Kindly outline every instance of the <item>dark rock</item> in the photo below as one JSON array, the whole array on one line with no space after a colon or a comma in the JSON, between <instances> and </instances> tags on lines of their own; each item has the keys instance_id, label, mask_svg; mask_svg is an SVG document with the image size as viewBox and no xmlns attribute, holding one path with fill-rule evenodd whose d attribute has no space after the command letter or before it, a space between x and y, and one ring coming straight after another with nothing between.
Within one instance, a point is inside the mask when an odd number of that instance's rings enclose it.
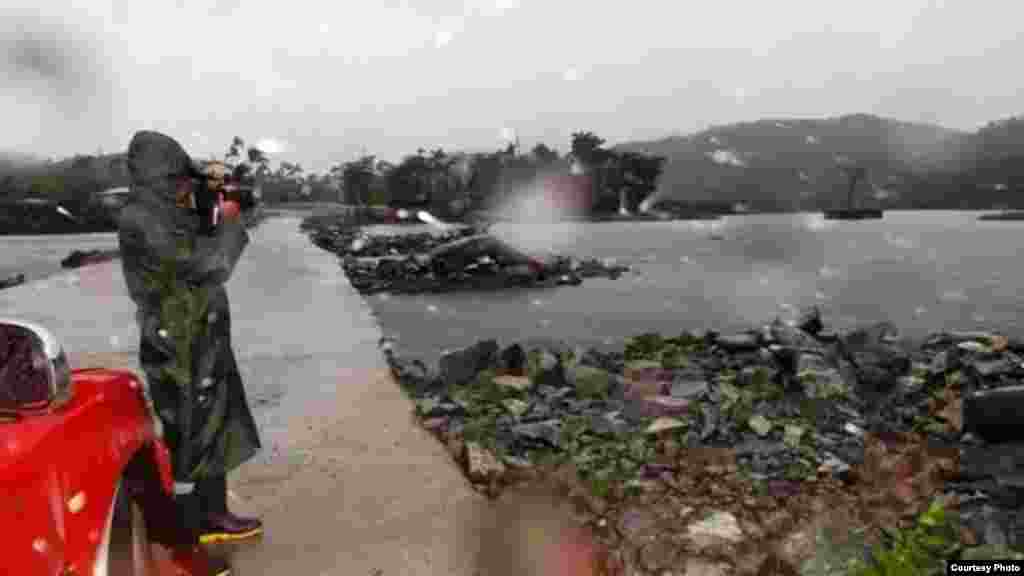
<instances>
[{"instance_id":1,"label":"dark rock","mask_svg":"<svg viewBox=\"0 0 1024 576\"><path fill-rule=\"evenodd\" d=\"M860 466L865 461L864 444L857 442L846 442L831 448L831 451L840 459L847 464L853 467Z\"/></svg>"},{"instance_id":2,"label":"dark rock","mask_svg":"<svg viewBox=\"0 0 1024 576\"><path fill-rule=\"evenodd\" d=\"M778 375L778 371L770 367L756 365L754 366L745 366L737 375L736 384L742 387L757 386L762 386L775 381Z\"/></svg>"},{"instance_id":3,"label":"dark rock","mask_svg":"<svg viewBox=\"0 0 1024 576\"><path fill-rule=\"evenodd\" d=\"M929 366L929 373L933 375L941 375L959 368L959 356L951 351L942 350L933 356Z\"/></svg>"},{"instance_id":4,"label":"dark rock","mask_svg":"<svg viewBox=\"0 0 1024 576\"><path fill-rule=\"evenodd\" d=\"M858 392L868 397L889 392L898 384L900 378L910 372L912 364L909 354L897 345L898 336L894 327L886 322L869 327L852 331L843 337L841 347L844 358L850 363L856 376Z\"/></svg>"},{"instance_id":5,"label":"dark rock","mask_svg":"<svg viewBox=\"0 0 1024 576\"><path fill-rule=\"evenodd\" d=\"M423 394L438 387L442 383L437 372L430 369L421 361L416 359L410 360L391 356L388 361L393 374L398 382L406 389L416 394Z\"/></svg>"},{"instance_id":6,"label":"dark rock","mask_svg":"<svg viewBox=\"0 0 1024 576\"><path fill-rule=\"evenodd\" d=\"M1000 510L990 505L983 505L975 509L961 513L961 522L976 535L984 545L1002 547L1011 546L1012 518L1007 511Z\"/></svg>"},{"instance_id":7,"label":"dark rock","mask_svg":"<svg viewBox=\"0 0 1024 576\"><path fill-rule=\"evenodd\" d=\"M461 385L471 382L479 372L495 365L499 348L496 340L485 340L464 348L448 352L441 357L439 366L442 379L449 385Z\"/></svg>"},{"instance_id":8,"label":"dark rock","mask_svg":"<svg viewBox=\"0 0 1024 576\"><path fill-rule=\"evenodd\" d=\"M746 333L717 337L714 344L729 352L756 351L761 345L760 339L756 334Z\"/></svg>"},{"instance_id":9,"label":"dark rock","mask_svg":"<svg viewBox=\"0 0 1024 576\"><path fill-rule=\"evenodd\" d=\"M705 373L717 373L723 370L726 365L725 359L717 355L701 359L700 363Z\"/></svg>"},{"instance_id":10,"label":"dark rock","mask_svg":"<svg viewBox=\"0 0 1024 576\"><path fill-rule=\"evenodd\" d=\"M1024 386L1019 385L970 393L963 400L963 413L964 429L991 443L1024 442L1024 424L1021 420L1021 414L1024 414Z\"/></svg>"},{"instance_id":11,"label":"dark rock","mask_svg":"<svg viewBox=\"0 0 1024 576\"><path fill-rule=\"evenodd\" d=\"M732 369L741 370L745 368L758 366L763 363L764 358L761 352L764 349L739 351L730 355L727 362Z\"/></svg>"},{"instance_id":12,"label":"dark rock","mask_svg":"<svg viewBox=\"0 0 1024 576\"><path fill-rule=\"evenodd\" d=\"M525 374L526 362L526 353L520 344L512 344L501 351L500 360L500 367L509 373L515 375L521 375Z\"/></svg>"},{"instance_id":13,"label":"dark rock","mask_svg":"<svg viewBox=\"0 0 1024 576\"><path fill-rule=\"evenodd\" d=\"M393 260L381 260L377 267L377 272L381 278L388 280L393 280L405 276L406 272L406 266L403 261Z\"/></svg>"},{"instance_id":14,"label":"dark rock","mask_svg":"<svg viewBox=\"0 0 1024 576\"><path fill-rule=\"evenodd\" d=\"M824 356L816 354L801 353L797 356L796 369L797 373L808 371L821 371L833 369Z\"/></svg>"},{"instance_id":15,"label":"dark rock","mask_svg":"<svg viewBox=\"0 0 1024 576\"><path fill-rule=\"evenodd\" d=\"M24 274L17 274L0 280L0 290L13 287L21 284L25 283L26 279Z\"/></svg>"},{"instance_id":16,"label":"dark rock","mask_svg":"<svg viewBox=\"0 0 1024 576\"><path fill-rule=\"evenodd\" d=\"M769 328L772 336L775 342L783 346L795 348L810 349L816 349L820 347L818 341L811 335L795 327L789 325L777 319L770 324Z\"/></svg>"},{"instance_id":17,"label":"dark rock","mask_svg":"<svg viewBox=\"0 0 1024 576\"><path fill-rule=\"evenodd\" d=\"M816 305L803 311L800 316L797 322L797 327L801 330L811 335L817 335L824 329L819 308Z\"/></svg>"},{"instance_id":18,"label":"dark rock","mask_svg":"<svg viewBox=\"0 0 1024 576\"><path fill-rule=\"evenodd\" d=\"M847 481L851 480L851 473L852 469L850 465L841 459L832 455L826 455L818 470L819 473L825 473L830 474L842 480Z\"/></svg>"},{"instance_id":19,"label":"dark rock","mask_svg":"<svg viewBox=\"0 0 1024 576\"><path fill-rule=\"evenodd\" d=\"M722 417L720 409L717 404L705 404L701 406L700 419L700 430L699 434L702 441L706 441L715 436L719 431L719 427L723 418Z\"/></svg>"},{"instance_id":20,"label":"dark rock","mask_svg":"<svg viewBox=\"0 0 1024 576\"><path fill-rule=\"evenodd\" d=\"M642 406L641 410L645 416L654 417L677 417L689 414L691 410L691 401L686 399L669 396L653 396L640 399L637 402Z\"/></svg>"},{"instance_id":21,"label":"dark rock","mask_svg":"<svg viewBox=\"0 0 1024 576\"><path fill-rule=\"evenodd\" d=\"M991 360L976 360L968 362L968 366L980 376L984 378L990 378L998 376L1010 374L1014 369L1013 364L1006 358L1000 358Z\"/></svg>"},{"instance_id":22,"label":"dark rock","mask_svg":"<svg viewBox=\"0 0 1024 576\"><path fill-rule=\"evenodd\" d=\"M549 403L536 402L531 404L528 414L530 420L545 420L553 418L556 414L556 412Z\"/></svg>"},{"instance_id":23,"label":"dark rock","mask_svg":"<svg viewBox=\"0 0 1024 576\"><path fill-rule=\"evenodd\" d=\"M705 393L708 389L708 384L706 380L688 378L684 377L674 379L669 389L669 393L672 397L688 399L694 399Z\"/></svg>"},{"instance_id":24,"label":"dark rock","mask_svg":"<svg viewBox=\"0 0 1024 576\"><path fill-rule=\"evenodd\" d=\"M770 348L774 356L776 364L781 371L788 375L794 375L798 373L799 369L798 361L801 353L798 349L777 345Z\"/></svg>"},{"instance_id":25,"label":"dark rock","mask_svg":"<svg viewBox=\"0 0 1024 576\"><path fill-rule=\"evenodd\" d=\"M516 437L530 441L543 443L553 447L559 446L561 433L561 422L558 420L548 420L544 421L515 425L511 430Z\"/></svg>"},{"instance_id":26,"label":"dark rock","mask_svg":"<svg viewBox=\"0 0 1024 576\"><path fill-rule=\"evenodd\" d=\"M629 422L620 417L619 413L613 412L605 414L593 414L589 415L590 425L591 430L595 433L610 436L621 436L629 433L630 429Z\"/></svg>"},{"instance_id":27,"label":"dark rock","mask_svg":"<svg viewBox=\"0 0 1024 576\"><path fill-rule=\"evenodd\" d=\"M568 384L561 361L554 353L544 349L532 349L527 356L527 370L530 380L537 386L547 386L558 388L564 387Z\"/></svg>"},{"instance_id":28,"label":"dark rock","mask_svg":"<svg viewBox=\"0 0 1024 576\"><path fill-rule=\"evenodd\" d=\"M669 382L673 379L674 375L672 371L662 367L661 362L650 360L634 360L626 364L623 371L624 378L631 381L638 382L650 381Z\"/></svg>"},{"instance_id":29,"label":"dark rock","mask_svg":"<svg viewBox=\"0 0 1024 576\"><path fill-rule=\"evenodd\" d=\"M754 436L748 436L740 443L733 448L734 454L739 458L753 455L772 456L779 454L785 451L785 446L779 442L776 442Z\"/></svg>"},{"instance_id":30,"label":"dark rock","mask_svg":"<svg viewBox=\"0 0 1024 576\"><path fill-rule=\"evenodd\" d=\"M620 411L620 415L625 421L634 426L640 424L650 416L646 406L641 399L636 399L624 402Z\"/></svg>"}]
</instances>

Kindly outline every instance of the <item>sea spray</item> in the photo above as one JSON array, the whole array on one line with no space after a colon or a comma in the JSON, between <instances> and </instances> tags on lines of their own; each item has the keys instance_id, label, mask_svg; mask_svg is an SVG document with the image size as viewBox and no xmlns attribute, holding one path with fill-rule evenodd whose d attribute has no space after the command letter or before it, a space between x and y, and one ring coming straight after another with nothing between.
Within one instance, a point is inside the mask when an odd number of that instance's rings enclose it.
<instances>
[{"instance_id":1,"label":"sea spray","mask_svg":"<svg viewBox=\"0 0 1024 576\"><path fill-rule=\"evenodd\" d=\"M513 225L509 226L498 225L492 228L492 233L505 243L525 253L538 256L564 251L572 247L583 232L579 220L585 215L586 209L572 191L560 189L555 179L538 178L517 189L513 189L504 201L495 210L500 219Z\"/></svg>"}]
</instances>

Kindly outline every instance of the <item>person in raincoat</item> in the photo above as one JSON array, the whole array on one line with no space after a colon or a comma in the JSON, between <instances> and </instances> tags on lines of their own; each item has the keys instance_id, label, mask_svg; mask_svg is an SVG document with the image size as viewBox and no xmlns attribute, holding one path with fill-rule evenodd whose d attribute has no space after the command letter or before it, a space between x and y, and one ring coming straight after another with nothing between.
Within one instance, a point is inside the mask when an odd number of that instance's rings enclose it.
<instances>
[{"instance_id":1,"label":"person in raincoat","mask_svg":"<svg viewBox=\"0 0 1024 576\"><path fill-rule=\"evenodd\" d=\"M137 320L140 333L140 365L145 374L150 395L172 455L177 510L189 536L201 543L245 538L262 533L261 520L236 516L228 510L226 474L252 457L260 448L259 433L248 405L230 339L230 311L225 285L249 240L241 219L227 202L218 222L215 218L220 206L205 194L217 186L217 176L201 172L177 141L158 132L140 131L132 137L127 156L131 179L131 197L120 213L118 235L124 275L129 294L137 306Z\"/></svg>"}]
</instances>

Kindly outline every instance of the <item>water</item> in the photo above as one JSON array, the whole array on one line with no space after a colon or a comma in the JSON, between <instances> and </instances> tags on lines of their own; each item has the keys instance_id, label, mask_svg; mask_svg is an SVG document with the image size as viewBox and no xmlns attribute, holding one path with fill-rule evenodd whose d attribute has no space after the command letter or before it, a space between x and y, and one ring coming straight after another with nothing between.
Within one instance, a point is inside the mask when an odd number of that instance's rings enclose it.
<instances>
[{"instance_id":1,"label":"water","mask_svg":"<svg viewBox=\"0 0 1024 576\"><path fill-rule=\"evenodd\" d=\"M115 233L99 233L95 234L28 236L0 236L0 280L24 272L27 281L38 280L61 271L60 261L74 250L105 250L117 248L117 238Z\"/></svg>"},{"instance_id":2,"label":"water","mask_svg":"<svg viewBox=\"0 0 1024 576\"><path fill-rule=\"evenodd\" d=\"M917 337L942 329L990 329L1024 336L1024 274L1018 254L1024 254L1024 222L979 222L973 212L888 212L881 221L825 221L820 215L806 214L729 216L717 222L498 224L494 230L504 238L522 237L518 245L537 245L537 238L556 238L562 250L580 257L610 258L633 269L619 280L587 279L582 286L484 293L372 296L368 300L385 334L397 339L402 350L424 358L484 338L496 338L501 343L540 338L565 339L588 345L609 345L644 330L675 334L687 329L742 329L777 318L790 318L803 306L818 305L829 328L840 329L864 322L892 321L908 336Z\"/></svg>"},{"instance_id":3,"label":"water","mask_svg":"<svg viewBox=\"0 0 1024 576\"><path fill-rule=\"evenodd\" d=\"M802 306L819 304L829 327L841 329L859 322L892 321L911 337L942 329L992 329L1024 337L1024 271L1016 254L1024 254L1024 222L978 222L976 212L889 212L882 221L834 222L811 214L730 216L718 222L573 223L520 225L504 223L495 226L496 233L523 246L543 245L542 238L554 238L562 250L580 257L613 259L634 269L618 280L587 279L581 287L431 295L378 295L367 297L384 333L398 339L401 349L425 357L490 336L503 343L536 338L566 339L589 345L613 344L627 336L651 330L673 335L685 329L740 329L778 317L787 318ZM0 277L23 271L33 280L61 270L58 262L74 249L103 249L117 246L113 233L75 236L0 237ZM421 227L393 227L390 231L419 232Z\"/></svg>"}]
</instances>

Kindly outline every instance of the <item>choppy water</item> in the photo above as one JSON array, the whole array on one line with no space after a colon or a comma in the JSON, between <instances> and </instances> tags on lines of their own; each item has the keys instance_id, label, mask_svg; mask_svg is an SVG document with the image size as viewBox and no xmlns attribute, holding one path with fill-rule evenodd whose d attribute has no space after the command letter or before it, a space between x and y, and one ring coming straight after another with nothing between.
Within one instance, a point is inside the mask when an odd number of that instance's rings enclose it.
<instances>
[{"instance_id":1,"label":"choppy water","mask_svg":"<svg viewBox=\"0 0 1024 576\"><path fill-rule=\"evenodd\" d=\"M592 279L577 287L487 293L368 297L384 333L397 338L402 349L425 357L490 336L503 343L532 338L566 339L591 344L611 343L644 330L677 333L684 329L739 329L780 316L786 318L803 306L818 304L830 328L843 328L859 322L892 321L911 337L937 330L990 328L1021 336L1024 331L1024 222L979 222L974 212L890 212L880 221L836 222L811 214L730 216L718 222L499 224L495 231L507 238L523 237L519 245L534 246L543 238L552 238L563 251L583 257L611 258L634 269L618 280Z\"/></svg>"},{"instance_id":2,"label":"choppy water","mask_svg":"<svg viewBox=\"0 0 1024 576\"><path fill-rule=\"evenodd\" d=\"M525 247L541 246L550 238L560 250L582 257L611 258L634 269L618 280L588 279L582 286L483 293L400 296L376 295L368 298L384 333L398 338L401 348L424 357L489 336L504 342L536 338L566 339L589 344L610 343L648 329L674 334L684 329L737 329L791 314L802 306L819 304L830 327L843 328L858 322L893 321L908 335L919 336L935 330L989 328L1024 337L1024 256L1024 222L980 222L972 212L890 212L881 221L833 222L811 214L731 216L717 222L498 224L494 230L503 237ZM33 280L60 270L59 260L75 249L115 248L117 239L111 233L79 236L0 237L0 277L23 271Z\"/></svg>"},{"instance_id":3,"label":"choppy water","mask_svg":"<svg viewBox=\"0 0 1024 576\"><path fill-rule=\"evenodd\" d=\"M115 233L100 233L96 234L28 236L0 236L0 279L7 278L15 274L24 273L28 281L36 280L61 271L60 261L74 250L104 250L117 248L117 239Z\"/></svg>"}]
</instances>

